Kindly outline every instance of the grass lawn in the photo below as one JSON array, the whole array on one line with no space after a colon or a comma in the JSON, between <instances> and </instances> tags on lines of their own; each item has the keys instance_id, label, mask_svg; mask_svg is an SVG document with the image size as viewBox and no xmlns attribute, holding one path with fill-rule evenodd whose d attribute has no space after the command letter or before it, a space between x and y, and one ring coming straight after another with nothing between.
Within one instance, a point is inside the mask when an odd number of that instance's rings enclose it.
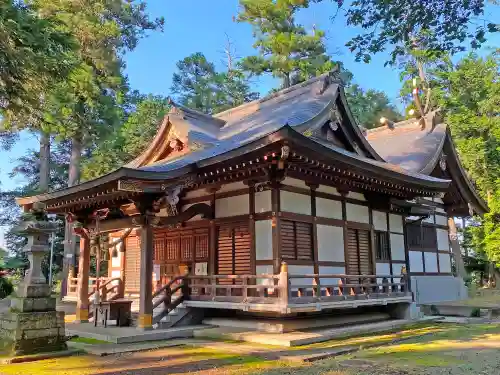
<instances>
[{"instance_id":1,"label":"grass lawn","mask_svg":"<svg viewBox=\"0 0 500 375\"><path fill-rule=\"evenodd\" d=\"M307 364L265 360L259 355L243 354L207 348L185 347L168 348L136 353L130 353L106 357L95 357L83 355L31 363L0 366L0 374L31 374L35 375L50 374L80 374L84 375L103 374L137 374L141 375L158 374L207 374L284 375L288 374L309 375L457 375L473 374L494 375L499 374L500 364L500 325L494 324L472 325L456 325L433 324L425 326L419 325L397 333L389 333L363 336L308 346L309 348L351 346L378 343L385 345L380 347L364 349L356 353ZM402 338L408 339L400 342L393 341Z\"/></svg>"}]
</instances>

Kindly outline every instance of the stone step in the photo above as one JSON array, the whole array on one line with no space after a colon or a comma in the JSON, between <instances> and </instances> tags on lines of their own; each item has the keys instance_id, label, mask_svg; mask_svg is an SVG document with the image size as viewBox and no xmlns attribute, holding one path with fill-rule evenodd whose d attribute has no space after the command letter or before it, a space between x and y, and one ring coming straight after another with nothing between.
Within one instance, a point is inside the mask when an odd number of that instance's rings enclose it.
<instances>
[{"instance_id":1,"label":"stone step","mask_svg":"<svg viewBox=\"0 0 500 375\"><path fill-rule=\"evenodd\" d=\"M358 324L379 322L389 320L390 316L386 313L369 313L365 314L340 316L318 316L296 319L285 319L279 320L260 318L242 318L238 319L230 318L211 318L203 320L203 324L212 325L220 327L235 328L239 328L261 332L282 333L300 330L306 330L329 327L341 327Z\"/></svg>"}]
</instances>

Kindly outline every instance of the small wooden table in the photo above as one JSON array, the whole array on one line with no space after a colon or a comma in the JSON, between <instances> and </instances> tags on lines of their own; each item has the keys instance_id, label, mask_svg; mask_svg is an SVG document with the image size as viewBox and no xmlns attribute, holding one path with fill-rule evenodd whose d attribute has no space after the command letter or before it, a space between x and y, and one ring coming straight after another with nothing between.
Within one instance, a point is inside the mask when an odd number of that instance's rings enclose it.
<instances>
[{"instance_id":1,"label":"small wooden table","mask_svg":"<svg viewBox=\"0 0 500 375\"><path fill-rule=\"evenodd\" d=\"M116 320L116 326L129 326L131 318L131 308L132 300L118 299L117 300L107 301L103 301L95 306L94 319L94 323L95 327L100 319L103 323L104 327L107 327L107 320Z\"/></svg>"}]
</instances>

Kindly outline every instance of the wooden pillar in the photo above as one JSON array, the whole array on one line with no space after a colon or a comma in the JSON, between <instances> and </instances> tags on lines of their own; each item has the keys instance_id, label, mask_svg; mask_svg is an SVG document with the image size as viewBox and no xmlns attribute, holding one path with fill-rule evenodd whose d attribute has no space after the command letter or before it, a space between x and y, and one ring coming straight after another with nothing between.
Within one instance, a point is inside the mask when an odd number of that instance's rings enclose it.
<instances>
[{"instance_id":1,"label":"wooden pillar","mask_svg":"<svg viewBox=\"0 0 500 375\"><path fill-rule=\"evenodd\" d=\"M88 322L89 310L89 301L88 297L89 291L89 282L90 260L90 240L88 236L82 234L80 241L80 248L78 280L77 302L76 313L76 322L82 323L84 322Z\"/></svg>"},{"instance_id":2,"label":"wooden pillar","mask_svg":"<svg viewBox=\"0 0 500 375\"><path fill-rule=\"evenodd\" d=\"M273 182L272 185L271 195L272 217L272 233L273 255L273 273L277 273L280 272L281 264L281 239L280 210L280 182Z\"/></svg>"},{"instance_id":3,"label":"wooden pillar","mask_svg":"<svg viewBox=\"0 0 500 375\"><path fill-rule=\"evenodd\" d=\"M143 221L141 227L141 247L140 270L140 287L139 310L138 328L143 330L152 329L152 323L153 305L152 296L153 282L152 278L153 268L153 229L151 225L151 218L147 214L143 216Z\"/></svg>"}]
</instances>

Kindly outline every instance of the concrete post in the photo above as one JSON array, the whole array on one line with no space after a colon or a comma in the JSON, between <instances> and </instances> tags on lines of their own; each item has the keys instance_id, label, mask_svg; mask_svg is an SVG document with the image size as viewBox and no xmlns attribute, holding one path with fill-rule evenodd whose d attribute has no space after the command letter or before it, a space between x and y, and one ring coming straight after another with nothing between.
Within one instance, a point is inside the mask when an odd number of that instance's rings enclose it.
<instances>
[{"instance_id":1,"label":"concrete post","mask_svg":"<svg viewBox=\"0 0 500 375\"><path fill-rule=\"evenodd\" d=\"M79 262L78 283L77 300L76 317L76 321L81 323L88 322L89 308L89 301L88 297L89 291L89 283L90 261L90 240L88 236L82 235L80 242L80 253Z\"/></svg>"},{"instance_id":2,"label":"concrete post","mask_svg":"<svg viewBox=\"0 0 500 375\"><path fill-rule=\"evenodd\" d=\"M144 330L152 329L152 320L153 306L152 295L153 283L152 279L153 269L153 230L150 222L151 218L146 214L143 218L143 222L141 228L141 247L140 270L140 292L139 311L138 328Z\"/></svg>"}]
</instances>

